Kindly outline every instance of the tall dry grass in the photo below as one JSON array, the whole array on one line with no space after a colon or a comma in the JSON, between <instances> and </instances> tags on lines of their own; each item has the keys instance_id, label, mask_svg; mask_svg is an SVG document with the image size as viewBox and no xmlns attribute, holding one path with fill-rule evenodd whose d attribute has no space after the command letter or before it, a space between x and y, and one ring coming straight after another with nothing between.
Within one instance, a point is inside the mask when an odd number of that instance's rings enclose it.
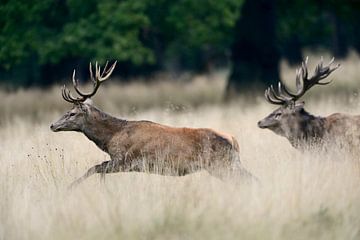
<instances>
[{"instance_id":1,"label":"tall dry grass","mask_svg":"<svg viewBox=\"0 0 360 240\"><path fill-rule=\"evenodd\" d=\"M231 133L239 140L241 147L241 158L244 166L260 179L261 185L236 185L213 178L206 171L183 177L170 177L141 173L121 173L108 175L104 184L100 183L98 176L93 176L70 193L66 188L69 183L93 165L109 158L80 133L52 133L49 129L49 124L70 106L61 99L58 86L46 92L38 90L19 91L15 93L0 92L1 111L0 132L0 239L277 239L360 239L360 196L358 159L339 149L302 153L293 149L286 139L256 127L256 122L275 108L266 103L261 96L255 96L252 100L241 98L229 104L221 104L221 91L225 84L223 72L209 81L203 77L197 77L195 81L184 84L161 83L149 86L137 83L126 86L104 84L95 100L102 109L117 116L133 119L146 119L174 126L209 127ZM359 62L352 60L343 64L342 70L334 74L334 84L314 90L307 99L307 109L317 115L325 115L334 112L360 113L359 97L355 94L360 85L355 76L348 84L339 83L350 74L357 71ZM284 67L284 76L289 79L293 71Z\"/></svg>"}]
</instances>

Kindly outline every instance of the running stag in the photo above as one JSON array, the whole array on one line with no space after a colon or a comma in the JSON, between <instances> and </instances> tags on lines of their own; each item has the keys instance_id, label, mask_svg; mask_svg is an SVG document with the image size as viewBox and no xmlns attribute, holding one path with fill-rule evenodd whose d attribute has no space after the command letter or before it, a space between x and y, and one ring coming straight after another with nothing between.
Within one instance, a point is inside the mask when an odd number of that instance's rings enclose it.
<instances>
[{"instance_id":1,"label":"running stag","mask_svg":"<svg viewBox=\"0 0 360 240\"><path fill-rule=\"evenodd\" d=\"M237 141L233 136L210 129L202 128L176 128L148 121L132 121L116 118L100 110L92 104L90 98L95 95L101 83L109 78L115 67L116 61L109 69L106 65L102 71L96 62L94 76L91 62L89 68L90 76L95 88L89 93L84 93L78 89L78 81L75 77L75 69L72 79L75 90L80 97L73 97L68 89L64 86L62 90L62 95L65 101L73 104L72 109L66 113L56 122L51 125L51 130L55 132L62 131L75 131L82 132L87 138L95 143L100 149L109 154L110 160L92 167L81 177L73 182L72 186L76 185L95 173L100 173L103 178L106 173L113 173L123 171L133 171L158 173L165 175L183 175L204 169L219 177L222 169L226 169L241 176L250 177L252 175L242 168L239 156L239 146Z\"/></svg>"}]
</instances>

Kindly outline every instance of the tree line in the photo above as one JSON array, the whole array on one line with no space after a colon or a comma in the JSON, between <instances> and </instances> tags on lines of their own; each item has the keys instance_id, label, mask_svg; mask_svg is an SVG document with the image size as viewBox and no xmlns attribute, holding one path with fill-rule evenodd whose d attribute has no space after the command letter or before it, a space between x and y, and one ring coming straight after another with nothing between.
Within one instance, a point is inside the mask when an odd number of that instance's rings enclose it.
<instances>
[{"instance_id":1,"label":"tree line","mask_svg":"<svg viewBox=\"0 0 360 240\"><path fill-rule=\"evenodd\" d=\"M7 85L18 86L48 85L68 76L75 65L80 73L87 74L87 62L96 60L102 63L108 59L115 59L120 62L116 73L123 76L146 75L158 71L185 71L205 72L217 67L227 66L232 68L228 84L228 93L237 93L258 83L272 83L278 80L278 65L281 58L287 59L290 64L297 64L302 58L302 49L307 48L328 50L338 57L345 57L350 48L360 51L360 6L357 0L297 0L293 1L279 0L107 0L100 1L92 0L85 1L74 0L5 0L0 3L0 82Z\"/></svg>"}]
</instances>

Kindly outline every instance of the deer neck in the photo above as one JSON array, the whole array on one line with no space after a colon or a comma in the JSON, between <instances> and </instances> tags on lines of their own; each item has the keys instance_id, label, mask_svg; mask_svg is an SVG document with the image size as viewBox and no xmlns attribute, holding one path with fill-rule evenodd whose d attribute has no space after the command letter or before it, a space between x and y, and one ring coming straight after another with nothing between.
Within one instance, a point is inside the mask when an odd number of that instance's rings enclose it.
<instances>
[{"instance_id":1,"label":"deer neck","mask_svg":"<svg viewBox=\"0 0 360 240\"><path fill-rule=\"evenodd\" d=\"M88 139L92 141L101 149L106 152L108 152L108 143L112 138L114 134L118 132L123 128L127 121L113 117L110 115L105 113L98 110L98 111L93 114L89 116L83 127L82 132L86 135Z\"/></svg>"},{"instance_id":2,"label":"deer neck","mask_svg":"<svg viewBox=\"0 0 360 240\"><path fill-rule=\"evenodd\" d=\"M294 128L288 137L289 140L292 145L297 148L300 148L304 146L308 147L314 144L319 144L323 141L322 140L325 133L325 126L324 126L326 121L325 118L312 115L306 112L304 116L302 116L301 121Z\"/></svg>"}]
</instances>

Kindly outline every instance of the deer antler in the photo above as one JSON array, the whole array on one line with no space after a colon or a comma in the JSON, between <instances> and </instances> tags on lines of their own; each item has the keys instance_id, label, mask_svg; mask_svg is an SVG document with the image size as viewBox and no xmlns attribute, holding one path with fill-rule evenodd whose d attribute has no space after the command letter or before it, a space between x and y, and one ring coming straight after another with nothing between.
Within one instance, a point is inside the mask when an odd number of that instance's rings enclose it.
<instances>
[{"instance_id":1,"label":"deer antler","mask_svg":"<svg viewBox=\"0 0 360 240\"><path fill-rule=\"evenodd\" d=\"M74 86L75 91L81 96L79 97L73 97L70 92L71 91L67 89L65 85L63 86L62 91L62 95L64 99L65 100L71 103L78 103L83 102L87 99L90 98L95 95L101 83L110 77L116 65L117 61L115 61L110 68L107 69L108 63L107 61L104 68L102 72L100 67L96 61L95 66L95 76L94 76L91 62L90 61L89 67L90 77L93 83L93 90L89 93L83 93L78 89L78 85L79 85L78 81L75 77L76 72L74 68L72 77L72 81Z\"/></svg>"},{"instance_id":2,"label":"deer antler","mask_svg":"<svg viewBox=\"0 0 360 240\"><path fill-rule=\"evenodd\" d=\"M321 62L315 67L314 75L310 78L308 78L308 66L307 68L308 56L304 62L303 61L300 68L296 70L296 93L291 93L280 79L277 90L276 92L272 85L267 89L265 91L265 97L267 101L273 104L282 105L287 104L290 102L294 102L304 95L309 89L315 85L327 85L332 81L324 82L320 82L327 77L341 65L339 64L332 66L334 62L334 58L329 62L327 66L323 66L323 59L321 56Z\"/></svg>"}]
</instances>

